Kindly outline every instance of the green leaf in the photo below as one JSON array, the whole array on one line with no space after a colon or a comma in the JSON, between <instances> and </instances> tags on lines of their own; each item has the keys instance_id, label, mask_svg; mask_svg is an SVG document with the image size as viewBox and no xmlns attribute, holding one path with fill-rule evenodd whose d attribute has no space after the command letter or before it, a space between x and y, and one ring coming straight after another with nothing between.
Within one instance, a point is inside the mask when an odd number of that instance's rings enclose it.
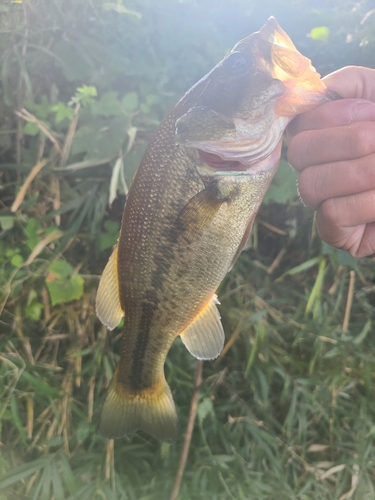
<instances>
[{"instance_id":1,"label":"green leaf","mask_svg":"<svg viewBox=\"0 0 375 500\"><path fill-rule=\"evenodd\" d=\"M136 170L145 152L147 146L145 143L141 143L134 147L133 147L124 159L124 168L125 180L128 185L130 185L131 181Z\"/></svg>"},{"instance_id":2,"label":"green leaf","mask_svg":"<svg viewBox=\"0 0 375 500\"><path fill-rule=\"evenodd\" d=\"M22 256L18 254L19 255L14 255L11 259L11 264L15 267L19 267L24 261L24 260Z\"/></svg>"},{"instance_id":3,"label":"green leaf","mask_svg":"<svg viewBox=\"0 0 375 500\"><path fill-rule=\"evenodd\" d=\"M316 304L320 305L321 298L324 278L325 271L326 265L326 259L322 258L319 265L318 272L314 285L312 289L306 306L305 313L307 314L311 311L312 307ZM315 318L315 313L320 308L314 309L314 320Z\"/></svg>"},{"instance_id":4,"label":"green leaf","mask_svg":"<svg viewBox=\"0 0 375 500\"><path fill-rule=\"evenodd\" d=\"M40 378L31 374L27 371L23 371L21 375L20 379L26 381L30 384L32 388L34 388L39 395L54 397L56 397L59 395L59 391L43 382ZM12 361L17 365L17 361L12 357Z\"/></svg>"},{"instance_id":5,"label":"green leaf","mask_svg":"<svg viewBox=\"0 0 375 500\"><path fill-rule=\"evenodd\" d=\"M117 155L119 150L127 139L127 131L130 125L129 119L122 115L107 119L99 117L94 120L88 125L82 126L76 133L73 141L72 150L72 155L74 155L86 152L85 159L103 159Z\"/></svg>"},{"instance_id":6,"label":"green leaf","mask_svg":"<svg viewBox=\"0 0 375 500\"><path fill-rule=\"evenodd\" d=\"M99 235L99 250L101 251L111 247L116 244L119 234L119 223L112 221L107 221L104 225L106 232L101 232Z\"/></svg>"},{"instance_id":7,"label":"green leaf","mask_svg":"<svg viewBox=\"0 0 375 500\"><path fill-rule=\"evenodd\" d=\"M38 243L40 239L38 234L42 227L40 221L34 218L30 218L28 221L26 226L24 230L28 238L27 244L30 249L33 250L34 248Z\"/></svg>"},{"instance_id":8,"label":"green leaf","mask_svg":"<svg viewBox=\"0 0 375 500\"><path fill-rule=\"evenodd\" d=\"M79 299L83 293L83 288L84 280L79 274L70 277L73 271L73 268L67 261L59 260L52 263L49 267L50 273L46 279L46 283L51 299L52 305L68 302Z\"/></svg>"},{"instance_id":9,"label":"green leaf","mask_svg":"<svg viewBox=\"0 0 375 500\"><path fill-rule=\"evenodd\" d=\"M212 401L210 397L206 397L198 404L197 411L198 417L201 423L204 421L208 414L214 415L214 411Z\"/></svg>"},{"instance_id":10,"label":"green leaf","mask_svg":"<svg viewBox=\"0 0 375 500\"><path fill-rule=\"evenodd\" d=\"M23 133L26 135L34 136L38 134L40 131L39 127L35 124L33 123L27 122L24 127L23 129Z\"/></svg>"},{"instance_id":11,"label":"green leaf","mask_svg":"<svg viewBox=\"0 0 375 500\"><path fill-rule=\"evenodd\" d=\"M118 234L120 227L119 223L115 221L109 220L108 220L104 222L104 227L109 233Z\"/></svg>"},{"instance_id":12,"label":"green leaf","mask_svg":"<svg viewBox=\"0 0 375 500\"><path fill-rule=\"evenodd\" d=\"M35 321L39 321L41 317L41 313L43 309L44 305L38 302L35 302L28 306L26 306L24 312L25 312L25 316Z\"/></svg>"},{"instance_id":13,"label":"green leaf","mask_svg":"<svg viewBox=\"0 0 375 500\"><path fill-rule=\"evenodd\" d=\"M51 475L52 489L54 493L54 496L55 500L64 500L65 496L64 494L64 490L59 471L57 465L55 461L54 460L51 464Z\"/></svg>"},{"instance_id":14,"label":"green leaf","mask_svg":"<svg viewBox=\"0 0 375 500\"><path fill-rule=\"evenodd\" d=\"M318 264L322 261L320 257L315 257L304 262L290 269L279 277L278 277L276 281L278 282L282 280L285 276L298 274L306 271L312 267Z\"/></svg>"},{"instance_id":15,"label":"green leaf","mask_svg":"<svg viewBox=\"0 0 375 500\"><path fill-rule=\"evenodd\" d=\"M39 103L34 102L33 98L28 98L30 99L25 100L23 104L26 109L34 114L38 118L44 121L48 118L48 116L51 111L51 105L47 95L43 94L40 99Z\"/></svg>"},{"instance_id":16,"label":"green leaf","mask_svg":"<svg viewBox=\"0 0 375 500\"><path fill-rule=\"evenodd\" d=\"M9 486L19 481L23 480L37 471L43 468L51 459L52 455L48 455L40 458L31 462L26 463L11 469L9 472L0 477L0 489L4 489Z\"/></svg>"},{"instance_id":17,"label":"green leaf","mask_svg":"<svg viewBox=\"0 0 375 500\"><path fill-rule=\"evenodd\" d=\"M286 203L296 198L297 196L297 192L296 185L298 177L298 173L290 166L288 162L282 160L272 182L272 183L265 196L263 203L268 203L272 201L279 203Z\"/></svg>"},{"instance_id":18,"label":"green leaf","mask_svg":"<svg viewBox=\"0 0 375 500\"><path fill-rule=\"evenodd\" d=\"M334 255L337 260L338 265L342 265L346 267L349 267L356 270L358 269L358 260L349 254L349 252L339 249L333 247L322 241L322 253L326 255Z\"/></svg>"},{"instance_id":19,"label":"green leaf","mask_svg":"<svg viewBox=\"0 0 375 500\"><path fill-rule=\"evenodd\" d=\"M59 260L54 262L49 266L49 270L59 278L62 279L66 278L71 275L73 271L73 267L67 262L62 260Z\"/></svg>"},{"instance_id":20,"label":"green leaf","mask_svg":"<svg viewBox=\"0 0 375 500\"><path fill-rule=\"evenodd\" d=\"M68 106L63 103L58 103L57 105L53 106L52 111L53 111L57 114L56 115L55 119L56 123L60 123L62 121L66 118L71 121L74 117L74 113L72 107Z\"/></svg>"},{"instance_id":21,"label":"green leaf","mask_svg":"<svg viewBox=\"0 0 375 500\"><path fill-rule=\"evenodd\" d=\"M97 92L96 87L92 86L83 85L82 87L77 88L77 90L76 94L72 99L73 102L81 102L83 106L85 106L93 102L93 97L97 97Z\"/></svg>"},{"instance_id":22,"label":"green leaf","mask_svg":"<svg viewBox=\"0 0 375 500\"><path fill-rule=\"evenodd\" d=\"M27 443L27 439L25 431L19 414L17 402L14 396L14 394L12 394L10 400L10 407L12 414L12 419L19 433L20 437L24 444L25 446Z\"/></svg>"},{"instance_id":23,"label":"green leaf","mask_svg":"<svg viewBox=\"0 0 375 500\"><path fill-rule=\"evenodd\" d=\"M326 26L319 26L321 27L316 27L311 30L310 33L310 37L314 40L322 42L326 42L329 40L330 34L330 29Z\"/></svg>"},{"instance_id":24,"label":"green leaf","mask_svg":"<svg viewBox=\"0 0 375 500\"><path fill-rule=\"evenodd\" d=\"M79 275L76 275L70 279L64 279L47 282L47 287L51 298L51 302L53 306L57 304L68 302L79 299L82 296L83 292L84 279Z\"/></svg>"},{"instance_id":25,"label":"green leaf","mask_svg":"<svg viewBox=\"0 0 375 500\"><path fill-rule=\"evenodd\" d=\"M143 103L140 106L140 110L143 114L147 115L150 111L150 107L147 104Z\"/></svg>"},{"instance_id":26,"label":"green leaf","mask_svg":"<svg viewBox=\"0 0 375 500\"><path fill-rule=\"evenodd\" d=\"M131 92L126 94L123 98L122 103L126 111L131 112L135 111L137 109L139 102L138 94L135 92Z\"/></svg>"},{"instance_id":27,"label":"green leaf","mask_svg":"<svg viewBox=\"0 0 375 500\"><path fill-rule=\"evenodd\" d=\"M102 96L100 100L93 101L91 105L91 109L93 116L98 116L98 115L106 117L122 115L121 114L120 102L117 97L117 92L111 91L106 93Z\"/></svg>"},{"instance_id":28,"label":"green leaf","mask_svg":"<svg viewBox=\"0 0 375 500\"><path fill-rule=\"evenodd\" d=\"M12 229L14 226L14 225L16 218L15 216L0 216L0 224L2 228L4 231Z\"/></svg>"},{"instance_id":29,"label":"green leaf","mask_svg":"<svg viewBox=\"0 0 375 500\"><path fill-rule=\"evenodd\" d=\"M62 453L61 458L61 466L62 476L70 494L73 495L75 492L77 487L76 484L76 480L68 460L65 454L66 453Z\"/></svg>"}]
</instances>

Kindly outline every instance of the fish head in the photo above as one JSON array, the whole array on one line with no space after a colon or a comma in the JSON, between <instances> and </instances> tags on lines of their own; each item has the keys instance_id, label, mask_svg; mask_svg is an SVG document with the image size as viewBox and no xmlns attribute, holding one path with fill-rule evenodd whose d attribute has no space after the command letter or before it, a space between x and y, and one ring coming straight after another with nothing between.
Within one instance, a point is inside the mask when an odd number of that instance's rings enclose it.
<instances>
[{"instance_id":1,"label":"fish head","mask_svg":"<svg viewBox=\"0 0 375 500\"><path fill-rule=\"evenodd\" d=\"M277 149L276 169L281 146L280 141L287 124L298 114L309 110L331 99L329 92L309 60L298 51L289 37L272 16L261 29L237 43L229 54L183 96L176 106L176 140L178 144L197 149L205 165L216 171L250 171L255 164L265 159Z\"/></svg>"}]
</instances>

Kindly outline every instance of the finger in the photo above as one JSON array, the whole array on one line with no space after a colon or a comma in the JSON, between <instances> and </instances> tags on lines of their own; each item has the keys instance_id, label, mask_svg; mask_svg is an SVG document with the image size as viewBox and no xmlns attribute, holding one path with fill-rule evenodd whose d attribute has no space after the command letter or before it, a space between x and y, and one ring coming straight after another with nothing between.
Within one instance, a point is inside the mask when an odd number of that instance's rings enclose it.
<instances>
[{"instance_id":1,"label":"finger","mask_svg":"<svg viewBox=\"0 0 375 500\"><path fill-rule=\"evenodd\" d=\"M354 257L363 257L371 255L375 253L375 222L349 228L344 228L330 224L324 219L319 217L319 213L318 212L316 221L320 237L330 245L347 251Z\"/></svg>"},{"instance_id":2,"label":"finger","mask_svg":"<svg viewBox=\"0 0 375 500\"><path fill-rule=\"evenodd\" d=\"M363 257L371 255L375 253L375 222L364 225L366 229L359 228L355 228L355 231L347 241L348 251L355 257Z\"/></svg>"},{"instance_id":3,"label":"finger","mask_svg":"<svg viewBox=\"0 0 375 500\"><path fill-rule=\"evenodd\" d=\"M312 130L335 127L350 124L354 122L365 121L375 121L375 103L361 99L342 99L344 100L332 101L322 105L310 111L297 116L287 127L287 137L290 139L299 133L305 130Z\"/></svg>"},{"instance_id":4,"label":"finger","mask_svg":"<svg viewBox=\"0 0 375 500\"><path fill-rule=\"evenodd\" d=\"M329 89L334 91L344 98L360 98L375 102L375 69L373 69L357 66L347 66L328 75L323 80L324 82Z\"/></svg>"},{"instance_id":5,"label":"finger","mask_svg":"<svg viewBox=\"0 0 375 500\"><path fill-rule=\"evenodd\" d=\"M348 228L365 224L375 222L375 189L347 196L332 198L330 198L322 203L318 210L320 216L334 225L344 228Z\"/></svg>"},{"instance_id":6,"label":"finger","mask_svg":"<svg viewBox=\"0 0 375 500\"><path fill-rule=\"evenodd\" d=\"M298 189L303 202L313 210L317 210L321 203L327 199L341 197L363 192L368 190L375 189L375 153L355 160L337 162L309 167L303 170L298 180Z\"/></svg>"},{"instance_id":7,"label":"finger","mask_svg":"<svg viewBox=\"0 0 375 500\"><path fill-rule=\"evenodd\" d=\"M361 193L346 197L336 198L332 198L323 202L317 212L316 220L319 234L324 241L333 246L349 251L353 256L357 257L369 255L375 252L375 189L365 193Z\"/></svg>"},{"instance_id":8,"label":"finger","mask_svg":"<svg viewBox=\"0 0 375 500\"><path fill-rule=\"evenodd\" d=\"M295 169L301 171L307 167L314 165L319 165L338 161L349 160L375 153L375 122L356 122L349 125L319 130L310 130L304 131L292 138L288 146L287 156L289 161Z\"/></svg>"}]
</instances>

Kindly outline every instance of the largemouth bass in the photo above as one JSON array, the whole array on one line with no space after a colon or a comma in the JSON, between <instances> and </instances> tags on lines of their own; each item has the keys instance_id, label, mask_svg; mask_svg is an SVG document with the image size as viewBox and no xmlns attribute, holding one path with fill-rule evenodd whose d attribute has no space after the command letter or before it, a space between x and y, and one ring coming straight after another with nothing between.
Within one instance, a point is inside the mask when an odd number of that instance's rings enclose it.
<instances>
[{"instance_id":1,"label":"largemouth bass","mask_svg":"<svg viewBox=\"0 0 375 500\"><path fill-rule=\"evenodd\" d=\"M133 179L126 201L119 240L102 275L97 295L96 310L101 321L111 329L117 326L124 314L123 342L120 362L110 383L100 417L99 430L104 437L116 438L141 429L166 442L174 442L177 432L177 416L171 392L164 376L164 361L173 341L179 335L191 354L200 359L215 359L223 349L224 337L215 293L221 281L234 264L248 239L255 216L278 165L280 157L282 135L288 122L297 114L309 110L330 99L329 93L309 60L297 51L293 43L274 18L270 18L261 30L238 42L229 54L187 92L161 123L148 147Z\"/></svg>"}]
</instances>

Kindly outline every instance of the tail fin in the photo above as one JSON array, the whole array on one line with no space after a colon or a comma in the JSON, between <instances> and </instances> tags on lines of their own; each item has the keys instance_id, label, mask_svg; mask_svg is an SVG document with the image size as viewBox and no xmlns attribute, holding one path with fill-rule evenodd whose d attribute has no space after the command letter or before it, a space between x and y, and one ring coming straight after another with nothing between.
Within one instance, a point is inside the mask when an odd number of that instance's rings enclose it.
<instances>
[{"instance_id":1,"label":"tail fin","mask_svg":"<svg viewBox=\"0 0 375 500\"><path fill-rule=\"evenodd\" d=\"M170 444L175 441L177 433L177 417L172 395L163 373L155 386L140 391L136 393L129 392L118 380L118 369L117 369L109 385L105 401L101 411L99 426L99 432L105 437L110 439L124 436L139 429L143 430L157 438Z\"/></svg>"}]
</instances>

